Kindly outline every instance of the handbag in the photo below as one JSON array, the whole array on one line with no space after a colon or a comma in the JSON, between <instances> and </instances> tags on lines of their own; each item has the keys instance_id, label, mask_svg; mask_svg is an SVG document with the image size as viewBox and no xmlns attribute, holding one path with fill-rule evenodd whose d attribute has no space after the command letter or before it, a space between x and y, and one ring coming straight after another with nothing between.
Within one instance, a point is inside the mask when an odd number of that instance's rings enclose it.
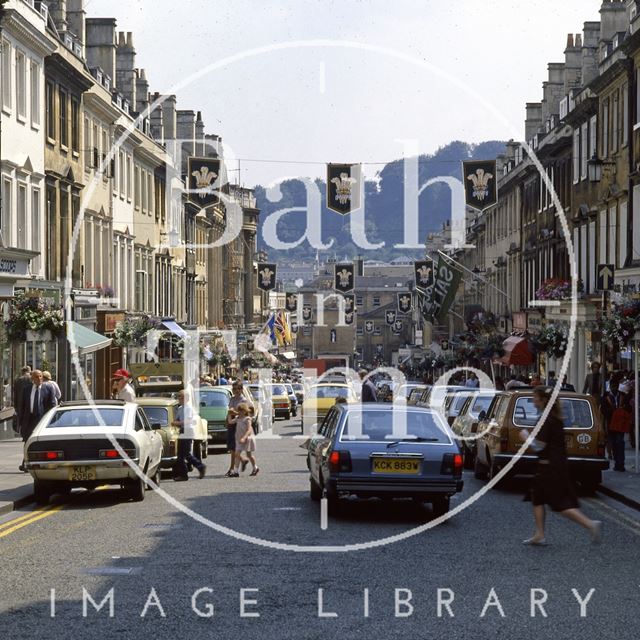
<instances>
[{"instance_id":1,"label":"handbag","mask_svg":"<svg viewBox=\"0 0 640 640\"><path fill-rule=\"evenodd\" d=\"M626 433L630 432L633 424L633 418L631 412L623 408L619 407L613 410L609 424L609 431L621 433Z\"/></svg>"}]
</instances>

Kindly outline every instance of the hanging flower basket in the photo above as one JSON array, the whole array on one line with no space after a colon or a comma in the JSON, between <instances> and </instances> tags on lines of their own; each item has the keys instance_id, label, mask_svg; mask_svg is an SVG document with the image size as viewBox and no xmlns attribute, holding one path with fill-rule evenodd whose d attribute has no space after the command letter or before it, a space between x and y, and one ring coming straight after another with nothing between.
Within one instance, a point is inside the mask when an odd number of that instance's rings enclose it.
<instances>
[{"instance_id":1,"label":"hanging flower basket","mask_svg":"<svg viewBox=\"0 0 640 640\"><path fill-rule=\"evenodd\" d=\"M41 298L27 297L24 293L18 292L13 300L8 320L5 321L5 329L7 337L10 342L22 342L27 340L27 334L33 340L40 340L47 341L64 334L65 324L62 308L47 304Z\"/></svg>"},{"instance_id":2,"label":"hanging flower basket","mask_svg":"<svg viewBox=\"0 0 640 640\"><path fill-rule=\"evenodd\" d=\"M147 315L141 316L127 316L125 320L118 324L114 332L114 345L124 348L138 346L140 347L145 346L147 334L152 330L160 329L160 321Z\"/></svg>"},{"instance_id":3,"label":"hanging flower basket","mask_svg":"<svg viewBox=\"0 0 640 640\"><path fill-rule=\"evenodd\" d=\"M569 330L566 325L559 323L552 323L543 328L542 332L531 338L530 342L536 352L546 352L556 358L563 358L567 350Z\"/></svg>"},{"instance_id":4,"label":"hanging flower basket","mask_svg":"<svg viewBox=\"0 0 640 640\"><path fill-rule=\"evenodd\" d=\"M497 327L497 317L491 312L483 311L474 314L467 322L467 324L469 331L472 335L480 335L494 332Z\"/></svg>"},{"instance_id":5,"label":"hanging flower basket","mask_svg":"<svg viewBox=\"0 0 640 640\"><path fill-rule=\"evenodd\" d=\"M569 280L564 280L555 278L544 281L535 294L537 300L552 300L557 301L570 300L572 295L572 282ZM577 291L579 294L583 293L584 289L582 281L579 279L577 286Z\"/></svg>"},{"instance_id":6,"label":"hanging flower basket","mask_svg":"<svg viewBox=\"0 0 640 640\"><path fill-rule=\"evenodd\" d=\"M619 302L614 304L611 311L606 318L601 318L598 322L598 328L601 332L603 341L611 344L617 350L623 350L631 343L634 338L636 331L640 329L640 300L629 297L623 297Z\"/></svg>"}]
</instances>

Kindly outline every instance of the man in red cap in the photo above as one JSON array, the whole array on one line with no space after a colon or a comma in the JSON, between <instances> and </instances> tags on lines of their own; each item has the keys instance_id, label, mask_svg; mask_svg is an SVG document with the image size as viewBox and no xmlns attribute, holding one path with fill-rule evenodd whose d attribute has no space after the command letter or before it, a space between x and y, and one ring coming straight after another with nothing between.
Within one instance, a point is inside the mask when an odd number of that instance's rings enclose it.
<instances>
[{"instance_id":1,"label":"man in red cap","mask_svg":"<svg viewBox=\"0 0 640 640\"><path fill-rule=\"evenodd\" d=\"M115 399L122 400L128 402L135 402L136 400L135 392L132 385L130 384L131 374L125 369L120 368L113 375L113 379L115 382Z\"/></svg>"}]
</instances>

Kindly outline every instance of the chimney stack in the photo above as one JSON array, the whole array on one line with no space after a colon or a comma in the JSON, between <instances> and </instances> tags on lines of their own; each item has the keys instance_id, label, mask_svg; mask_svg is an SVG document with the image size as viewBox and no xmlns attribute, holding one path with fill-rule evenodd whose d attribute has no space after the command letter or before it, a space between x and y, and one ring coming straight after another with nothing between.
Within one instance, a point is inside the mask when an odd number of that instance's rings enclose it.
<instances>
[{"instance_id":1,"label":"chimney stack","mask_svg":"<svg viewBox=\"0 0 640 640\"><path fill-rule=\"evenodd\" d=\"M116 62L116 22L115 18L87 18L85 22L86 26L86 52L87 66L91 69L99 67L115 82Z\"/></svg>"},{"instance_id":2,"label":"chimney stack","mask_svg":"<svg viewBox=\"0 0 640 640\"><path fill-rule=\"evenodd\" d=\"M567 47L565 51L565 69L564 92L565 95L569 93L571 89L582 87L582 57L581 34L577 34L574 41L574 34L568 34Z\"/></svg>"},{"instance_id":3,"label":"chimney stack","mask_svg":"<svg viewBox=\"0 0 640 640\"><path fill-rule=\"evenodd\" d=\"M170 95L165 97L164 101L162 103L162 112L164 136L163 135L164 141L171 140L175 140L177 136L177 100L175 95Z\"/></svg>"},{"instance_id":4,"label":"chimney stack","mask_svg":"<svg viewBox=\"0 0 640 640\"><path fill-rule=\"evenodd\" d=\"M85 4L84 0L67 0L67 21L69 30L73 33L83 48L86 41L86 29L85 25L86 15L84 4Z\"/></svg>"},{"instance_id":5,"label":"chimney stack","mask_svg":"<svg viewBox=\"0 0 640 640\"><path fill-rule=\"evenodd\" d=\"M163 104L154 108L150 115L150 133L153 138L160 143L164 142L163 110ZM161 96L157 91L154 94L150 96L150 102L154 103L159 100Z\"/></svg>"},{"instance_id":6,"label":"chimney stack","mask_svg":"<svg viewBox=\"0 0 640 640\"><path fill-rule=\"evenodd\" d=\"M548 81L543 83L542 118L543 124L553 115L559 114L559 105L564 96L565 78L565 63L549 63L548 68Z\"/></svg>"},{"instance_id":7,"label":"chimney stack","mask_svg":"<svg viewBox=\"0 0 640 640\"><path fill-rule=\"evenodd\" d=\"M132 32L125 33L121 31L118 35L118 43L116 53L116 87L130 103L132 109L136 109L137 101L136 91L137 77L135 66L136 52L133 43Z\"/></svg>"},{"instance_id":8,"label":"chimney stack","mask_svg":"<svg viewBox=\"0 0 640 640\"><path fill-rule=\"evenodd\" d=\"M196 115L194 111L190 110L177 110L177 135L181 142L182 146L182 160L183 158L182 174L185 175L187 170L187 159L196 155Z\"/></svg>"},{"instance_id":9,"label":"chimney stack","mask_svg":"<svg viewBox=\"0 0 640 640\"><path fill-rule=\"evenodd\" d=\"M527 142L531 141L542 127L542 103L527 103L526 106L525 135L525 139Z\"/></svg>"},{"instance_id":10,"label":"chimney stack","mask_svg":"<svg viewBox=\"0 0 640 640\"><path fill-rule=\"evenodd\" d=\"M50 0L48 3L49 16L50 15L57 29L60 33L64 33L68 30L67 15L67 0Z\"/></svg>"},{"instance_id":11,"label":"chimney stack","mask_svg":"<svg viewBox=\"0 0 640 640\"><path fill-rule=\"evenodd\" d=\"M195 128L196 126L196 154L200 156L204 156L206 152L205 145L205 125L202 118L202 111L197 112Z\"/></svg>"},{"instance_id":12,"label":"chimney stack","mask_svg":"<svg viewBox=\"0 0 640 640\"><path fill-rule=\"evenodd\" d=\"M584 22L583 32L584 36L582 46L582 85L586 86L599 74L598 65L598 44L600 36L600 22Z\"/></svg>"},{"instance_id":13,"label":"chimney stack","mask_svg":"<svg viewBox=\"0 0 640 640\"><path fill-rule=\"evenodd\" d=\"M625 0L604 0L600 10L601 21L600 38L601 42L607 42L611 41L614 35L619 32L626 32L628 28L628 14Z\"/></svg>"},{"instance_id":14,"label":"chimney stack","mask_svg":"<svg viewBox=\"0 0 640 640\"><path fill-rule=\"evenodd\" d=\"M149 107L149 84L146 75L145 69L138 69L136 72L136 103L134 107L137 113L142 113Z\"/></svg>"}]
</instances>

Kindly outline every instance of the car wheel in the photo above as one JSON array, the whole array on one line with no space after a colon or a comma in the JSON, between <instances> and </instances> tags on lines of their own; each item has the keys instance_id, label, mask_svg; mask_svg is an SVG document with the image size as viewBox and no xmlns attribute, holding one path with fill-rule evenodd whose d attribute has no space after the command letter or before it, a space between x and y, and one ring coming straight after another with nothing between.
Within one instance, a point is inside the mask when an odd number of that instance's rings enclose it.
<instances>
[{"instance_id":1,"label":"car wheel","mask_svg":"<svg viewBox=\"0 0 640 640\"><path fill-rule=\"evenodd\" d=\"M49 486L44 483L40 481L34 480L34 497L36 504L41 505L47 505L51 496L51 491Z\"/></svg>"},{"instance_id":2,"label":"car wheel","mask_svg":"<svg viewBox=\"0 0 640 640\"><path fill-rule=\"evenodd\" d=\"M287 412L286 417L285 415L285 420L290 420L291 418L291 411Z\"/></svg>"},{"instance_id":3,"label":"car wheel","mask_svg":"<svg viewBox=\"0 0 640 640\"><path fill-rule=\"evenodd\" d=\"M158 486L160 485L161 479L161 469L160 465L158 465L155 471L153 476L150 476L150 480L151 480ZM152 489L152 488L149 484L147 487L148 489Z\"/></svg>"},{"instance_id":4,"label":"car wheel","mask_svg":"<svg viewBox=\"0 0 640 640\"><path fill-rule=\"evenodd\" d=\"M479 461L479 457L476 455L474 462L474 477L479 480L486 480L488 472L488 467Z\"/></svg>"},{"instance_id":5,"label":"car wheel","mask_svg":"<svg viewBox=\"0 0 640 640\"><path fill-rule=\"evenodd\" d=\"M128 496L133 500L137 502L143 501L145 497L146 485L143 479L136 476L136 478L132 480L128 483L127 492Z\"/></svg>"},{"instance_id":6,"label":"car wheel","mask_svg":"<svg viewBox=\"0 0 640 640\"><path fill-rule=\"evenodd\" d=\"M586 493L590 494L594 494L597 490L602 480L602 476L601 472L597 472L579 477L578 480L582 488Z\"/></svg>"},{"instance_id":7,"label":"car wheel","mask_svg":"<svg viewBox=\"0 0 640 640\"><path fill-rule=\"evenodd\" d=\"M442 497L432 500L432 511L435 518L441 517L449 512L450 504L449 497Z\"/></svg>"},{"instance_id":8,"label":"car wheel","mask_svg":"<svg viewBox=\"0 0 640 640\"><path fill-rule=\"evenodd\" d=\"M311 500L318 502L322 499L322 489L312 477L310 477L310 496Z\"/></svg>"}]
</instances>

